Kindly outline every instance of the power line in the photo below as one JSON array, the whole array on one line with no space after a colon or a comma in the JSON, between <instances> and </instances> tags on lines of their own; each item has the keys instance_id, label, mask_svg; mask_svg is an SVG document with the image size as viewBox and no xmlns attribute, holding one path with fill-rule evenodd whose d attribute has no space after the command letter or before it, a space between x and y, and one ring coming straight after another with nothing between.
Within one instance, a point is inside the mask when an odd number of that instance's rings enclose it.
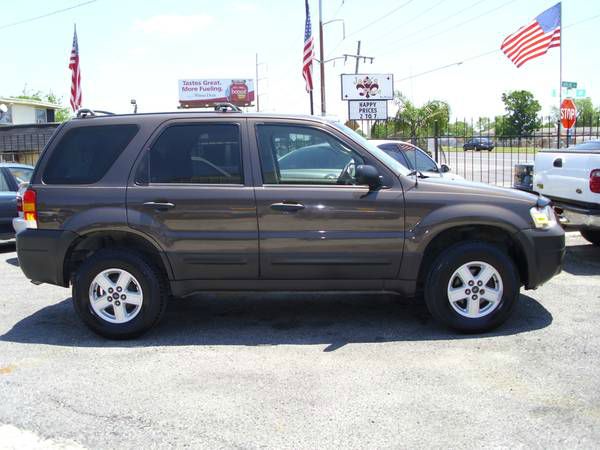
<instances>
[{"instance_id":1,"label":"power line","mask_svg":"<svg viewBox=\"0 0 600 450\"><path fill-rule=\"evenodd\" d=\"M463 59L463 60L448 64L425 71L420 73L396 80L393 83L397 83L415 78L435 72L443 70L452 67L461 65L467 62L487 56L502 51L498 48L476 55ZM593 20L599 18L600 18L600 13L595 15L570 24L564 26L563 29L568 29Z\"/></svg>"},{"instance_id":2,"label":"power line","mask_svg":"<svg viewBox=\"0 0 600 450\"><path fill-rule=\"evenodd\" d=\"M389 11L382 16L377 19L376 19L359 29L351 33L346 37L348 37L352 36L356 34L386 18L393 14L402 8L408 5L414 1L415 0L407 0L407 1Z\"/></svg>"},{"instance_id":3,"label":"power line","mask_svg":"<svg viewBox=\"0 0 600 450\"><path fill-rule=\"evenodd\" d=\"M439 5L448 0L439 0L438 2L416 15L405 21L403 21L403 23L412 25L415 21L439 6ZM380 35L373 38L373 40L379 40L385 37L390 35L392 33L385 33ZM478 3L482 1L487 1L485 0L478 0ZM452 15L453 16L448 16L448 18L454 16ZM422 29L417 32L417 33L421 31L422 31ZM446 20L447 18L443 19Z\"/></svg>"},{"instance_id":4,"label":"power line","mask_svg":"<svg viewBox=\"0 0 600 450\"><path fill-rule=\"evenodd\" d=\"M438 6L442 3L448 0L439 0L437 3L411 18L406 20L405 22L411 23L417 19L421 17ZM341 44L350 36L356 34L369 26L375 22L372 23L360 29L345 37L341 40L332 48L331 52L334 52L339 46ZM390 33L383 34L373 40L377 40ZM406 5L411 2L408 2L396 8L396 10ZM377 20L381 20L385 17L387 17L390 13L386 15ZM481 1L487 1L485 0L478 0Z\"/></svg>"},{"instance_id":5,"label":"power line","mask_svg":"<svg viewBox=\"0 0 600 450\"><path fill-rule=\"evenodd\" d=\"M442 23L446 23L452 18L463 13L468 10L475 8L478 5L489 0L476 0L475 2L468 6L448 16L443 17L442 19L438 21L428 25L426 27L422 27L418 30L400 37L402 38L394 43L396 43L413 36L421 33ZM425 11L429 12L432 8ZM414 18L409 21L410 23ZM379 38L386 36L384 35Z\"/></svg>"},{"instance_id":6,"label":"power line","mask_svg":"<svg viewBox=\"0 0 600 450\"><path fill-rule=\"evenodd\" d=\"M3 25L0 25L0 30L23 24L44 18L64 12L77 8L96 2L98 0L88 0L88 1L69 7L58 10L53 11L39 16L34 17Z\"/></svg>"},{"instance_id":7,"label":"power line","mask_svg":"<svg viewBox=\"0 0 600 450\"><path fill-rule=\"evenodd\" d=\"M427 40L453 30L461 26L481 18L509 5L517 1L518 0L511 0L496 7L486 11L476 16L459 23L451 27L445 29L441 31L419 39L415 41L409 42L400 46L401 47L409 45L413 43L420 43ZM382 54L388 54L396 50L393 50ZM392 44L392 45L402 41L403 39Z\"/></svg>"}]
</instances>

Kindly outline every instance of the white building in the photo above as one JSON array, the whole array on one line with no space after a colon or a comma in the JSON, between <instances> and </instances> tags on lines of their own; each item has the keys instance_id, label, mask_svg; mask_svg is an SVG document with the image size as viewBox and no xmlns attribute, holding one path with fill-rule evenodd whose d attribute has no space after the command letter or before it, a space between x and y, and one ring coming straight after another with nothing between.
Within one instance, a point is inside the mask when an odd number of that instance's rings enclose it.
<instances>
[{"instance_id":1,"label":"white building","mask_svg":"<svg viewBox=\"0 0 600 450\"><path fill-rule=\"evenodd\" d=\"M60 105L42 101L5 97L0 97L0 125L16 125L29 124L50 123L55 122L55 112L63 107Z\"/></svg>"}]
</instances>

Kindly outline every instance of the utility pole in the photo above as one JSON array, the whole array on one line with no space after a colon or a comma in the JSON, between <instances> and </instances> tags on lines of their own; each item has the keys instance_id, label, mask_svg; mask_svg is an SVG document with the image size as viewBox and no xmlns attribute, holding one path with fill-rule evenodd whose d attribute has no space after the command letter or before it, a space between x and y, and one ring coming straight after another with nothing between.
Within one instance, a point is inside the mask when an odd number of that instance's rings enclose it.
<instances>
[{"instance_id":1,"label":"utility pole","mask_svg":"<svg viewBox=\"0 0 600 450\"><path fill-rule=\"evenodd\" d=\"M254 55L256 56L255 61L255 88L256 104L257 112L261 111L260 110L259 95L258 87L259 83L258 68L259 63L258 62L258 52Z\"/></svg>"},{"instance_id":2,"label":"utility pole","mask_svg":"<svg viewBox=\"0 0 600 450\"><path fill-rule=\"evenodd\" d=\"M372 64L374 60L374 57L370 56L361 55L360 53L361 49L361 41L358 41L357 53L355 54L345 54L341 57L345 60L349 58L355 58L355 74L358 74L359 68L359 64L360 60L361 60L366 63L368 59L371 64Z\"/></svg>"},{"instance_id":3,"label":"utility pole","mask_svg":"<svg viewBox=\"0 0 600 450\"><path fill-rule=\"evenodd\" d=\"M260 78L259 75L259 66L264 65L266 66L266 63L262 62L259 62L258 52L257 54L256 52L255 67L255 96L257 112L261 111L260 110L260 102L259 85L259 81L267 79L267 77L264 77Z\"/></svg>"},{"instance_id":4,"label":"utility pole","mask_svg":"<svg viewBox=\"0 0 600 450\"><path fill-rule=\"evenodd\" d=\"M320 73L321 95L321 113L324 117L326 115L325 84L325 71L324 48L323 23L322 16L322 0L319 0L319 24L320 46Z\"/></svg>"}]
</instances>

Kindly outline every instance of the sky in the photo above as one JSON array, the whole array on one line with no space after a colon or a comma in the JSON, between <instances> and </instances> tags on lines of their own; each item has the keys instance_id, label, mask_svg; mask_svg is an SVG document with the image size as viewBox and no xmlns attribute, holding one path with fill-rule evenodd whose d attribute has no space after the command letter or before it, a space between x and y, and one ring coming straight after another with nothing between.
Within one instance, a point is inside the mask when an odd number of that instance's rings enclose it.
<instances>
[{"instance_id":1,"label":"sky","mask_svg":"<svg viewBox=\"0 0 600 450\"><path fill-rule=\"evenodd\" d=\"M262 112L309 113L309 100L301 73L304 30L304 0L96 0L75 9L14 26L6 25L87 2L83 0L0 0L0 26L2 49L0 60L0 96L15 96L27 91L55 92L68 106L70 83L69 58L75 22L79 39L84 107L117 112L131 112L130 99L136 98L140 112L176 110L178 103L178 80L185 78L255 78L256 53L259 60L259 93ZM559 87L559 49L551 49L549 53L517 68L499 51L477 58L472 58L499 48L503 39L557 2L550 0L323 0L323 22L343 18L346 38L340 21L324 26L324 60L356 51L357 41L361 39L361 54L374 57L374 63L360 63L360 73L393 73L396 88L418 105L432 99L448 101L453 119L491 117L503 113L502 92L525 89L534 93L546 113L560 102L551 93ZM600 0L563 0L563 80L578 82L595 104L600 106L600 42L596 32L600 24ZM340 97L340 73L354 73L354 60L326 63L326 94L327 114L347 119L347 105ZM318 39L318 0L309 0L315 38ZM319 67L315 66L315 112L320 110ZM421 73L448 65L452 66L427 74Z\"/></svg>"}]
</instances>

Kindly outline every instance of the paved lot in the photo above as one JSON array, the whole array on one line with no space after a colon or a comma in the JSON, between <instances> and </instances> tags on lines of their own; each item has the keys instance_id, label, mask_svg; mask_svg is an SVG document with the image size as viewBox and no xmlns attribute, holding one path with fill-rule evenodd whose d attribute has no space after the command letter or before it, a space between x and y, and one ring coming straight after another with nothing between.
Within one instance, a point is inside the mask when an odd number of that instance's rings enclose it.
<instances>
[{"instance_id":1,"label":"paved lot","mask_svg":"<svg viewBox=\"0 0 600 450\"><path fill-rule=\"evenodd\" d=\"M210 295L171 303L165 322L145 338L131 342L106 342L87 331L74 315L68 289L30 285L19 271L13 246L0 248L0 447L28 444L46 447L141 448L175 447L246 448L283 448L484 447L597 448L600 436L600 250L585 243L577 234L569 234L565 271L539 290L525 292L513 318L497 332L481 336L456 335L438 327L418 301L409 302L390 295Z\"/></svg>"},{"instance_id":2,"label":"paved lot","mask_svg":"<svg viewBox=\"0 0 600 450\"><path fill-rule=\"evenodd\" d=\"M528 152L514 153L498 151L489 152L485 151L476 152L472 151L459 151L457 152L446 152L444 157L440 157L442 163L444 162L451 167L452 172L460 175L470 180L494 184L507 187L511 187L513 183L513 169L515 164L529 162L533 162L534 158L533 152Z\"/></svg>"}]
</instances>

